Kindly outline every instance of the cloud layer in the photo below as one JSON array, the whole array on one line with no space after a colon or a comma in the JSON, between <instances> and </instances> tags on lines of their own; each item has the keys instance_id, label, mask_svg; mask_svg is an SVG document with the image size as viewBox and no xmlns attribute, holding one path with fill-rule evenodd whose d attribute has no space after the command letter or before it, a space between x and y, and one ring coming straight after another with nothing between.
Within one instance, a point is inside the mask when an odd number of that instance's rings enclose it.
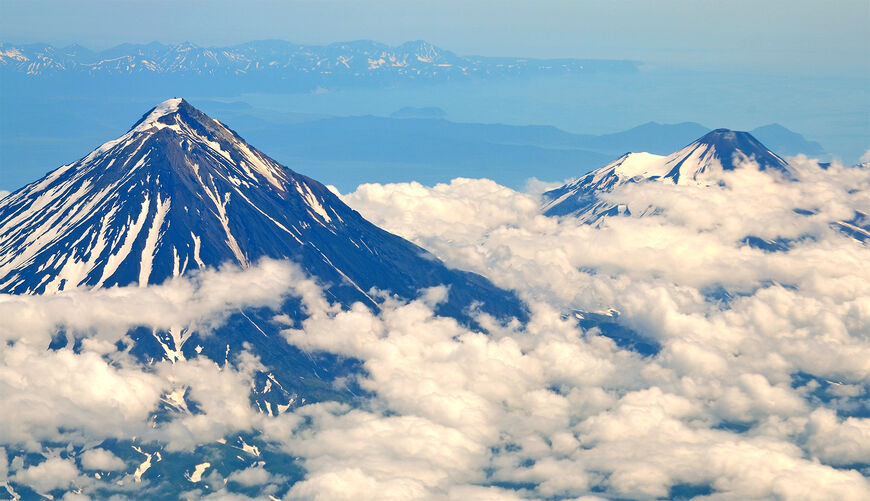
<instances>
[{"instance_id":1,"label":"cloud layer","mask_svg":"<svg viewBox=\"0 0 870 501\"><path fill-rule=\"evenodd\" d=\"M610 218L595 226L540 216L537 198L484 180L457 179L448 185L365 185L343 198L372 221L427 248L453 266L478 272L522 294L532 309L529 323L503 325L483 315L477 320L486 332L472 330L432 312L450 291L436 286L407 304L387 298L380 313L359 305L342 309L326 300L318 286L293 264L268 261L245 271L229 268L152 287L70 292L46 297L0 297L0 317L10 319L1 331L0 396L12 411L0 415L0 482L41 492L72 490L85 497L113 492L125 497L160 485L147 471L173 459L186 465L185 498L236 499L272 496L289 499L561 499L691 497L706 499L865 499L870 496L867 465L870 447L870 250L831 225L869 207L870 171L834 165L824 171L807 159L797 158L802 183L782 183L747 166L711 186L633 185L611 195L634 207L659 206L652 216ZM241 307L277 307L285 296L299 296L309 317L299 324L275 313L284 341L309 352L359 359L364 371L337 383L364 392L353 404L326 401L292 406L275 416L258 412L250 403L252 383L263 364L245 351L223 366L202 357L143 365L115 347L131 326L213 328ZM598 312L660 344L660 352L647 356L621 348L598 329L580 329L573 312ZM44 350L59 325L83 338L79 349ZM772 253L747 244L746 237L788 242L789 249ZM247 459L228 472L215 454L222 446ZM105 445L134 437L142 452L127 456ZM169 405L177 411L157 420L158 409Z\"/></svg>"}]
</instances>

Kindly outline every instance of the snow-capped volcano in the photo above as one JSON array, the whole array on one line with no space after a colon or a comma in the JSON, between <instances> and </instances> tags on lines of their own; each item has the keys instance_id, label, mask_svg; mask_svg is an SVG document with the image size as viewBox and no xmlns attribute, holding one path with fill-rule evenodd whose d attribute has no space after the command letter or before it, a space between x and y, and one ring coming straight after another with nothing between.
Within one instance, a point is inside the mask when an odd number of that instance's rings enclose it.
<instances>
[{"instance_id":1,"label":"snow-capped volcano","mask_svg":"<svg viewBox=\"0 0 870 501\"><path fill-rule=\"evenodd\" d=\"M259 414L278 415L313 402L358 400L362 362L352 358L312 351L288 342L287 332L314 314L299 290L325 296L320 314L354 308L357 301L379 310L387 300L370 292L374 288L409 300L418 298L421 289L445 284L449 292L437 312L472 325L474 307L498 317L527 317L525 306L513 293L498 288L481 276L448 268L427 251L370 223L320 183L284 167L250 145L231 130L180 99L167 100L149 111L127 133L0 200L0 301L36 304L56 299L74 305L71 323L49 324L50 337L33 338L37 351L62 352L59 358L110 359L125 371L142 369L143 376L166 370L168 385L151 378L131 392L115 375L115 364L98 374L88 372L88 388L70 387L69 394L106 395L113 409L132 405L141 410L144 430L173 429L158 441L124 430L101 445L119 457L146 457L130 475L102 476L114 485L146 485L148 499L177 499L201 479L203 464L226 473L269 463L289 465L281 474L298 475L293 455L259 452L265 442L250 434L222 437L221 425L209 420L203 394L242 398L235 410L214 409L243 434L246 399ZM106 300L107 309L149 310L147 297L164 298L149 314L130 321L91 321L93 303ZM208 372L200 395L190 383L176 386L177 376L201 368ZM147 286L231 262L248 270L209 271L138 291L138 287ZM214 323L198 321L196 314L178 320L172 310L198 310L201 300ZM88 346L93 324L106 331L109 340L95 339L95 352ZM30 489L20 496L10 488L11 497L44 498ZM234 297L254 294L259 300L234 303ZM66 379L69 365L47 378ZM33 309L35 318L52 312L47 307ZM199 299L188 302L178 298L189 292ZM444 298L440 289L423 300ZM12 297L8 294L41 294L35 298ZM263 257L297 263L260 262ZM101 290L116 286L131 286L120 290ZM75 322L86 318L87 328Z\"/></svg>"},{"instance_id":2,"label":"snow-capped volcano","mask_svg":"<svg viewBox=\"0 0 870 501\"><path fill-rule=\"evenodd\" d=\"M628 153L609 164L563 186L545 193L544 213L549 216L575 215L587 221L594 221L602 216L625 212L627 208L599 199L599 194L609 192L618 186L628 183L649 181L668 182L676 184L704 184L715 182L716 173L735 169L742 164L752 161L761 170L770 170L778 172L785 178L794 178L794 171L785 161L763 145L749 133L724 129L715 129L681 150L666 156L644 153Z\"/></svg>"},{"instance_id":3,"label":"snow-capped volcano","mask_svg":"<svg viewBox=\"0 0 870 501\"><path fill-rule=\"evenodd\" d=\"M367 291L374 287L412 298L420 288L443 284L451 286L449 310L456 314L472 301L481 302L494 313L505 313L519 305L512 295L496 288L482 277L448 269L424 250L369 223L322 184L282 166L248 144L234 132L181 99L169 99L148 112L122 137L108 142L76 162L61 167L0 201L0 293L48 293L78 287L101 287L154 284L195 269L233 262L245 267L263 257L290 258L330 287L330 292L342 302L361 301L374 304Z\"/></svg>"}]
</instances>

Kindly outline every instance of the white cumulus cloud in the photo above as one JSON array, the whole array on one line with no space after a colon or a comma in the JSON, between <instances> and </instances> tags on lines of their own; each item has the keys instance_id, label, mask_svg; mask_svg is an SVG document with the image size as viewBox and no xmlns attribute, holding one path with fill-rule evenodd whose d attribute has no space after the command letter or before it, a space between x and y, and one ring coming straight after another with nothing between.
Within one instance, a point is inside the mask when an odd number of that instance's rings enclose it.
<instances>
[{"instance_id":1,"label":"white cumulus cloud","mask_svg":"<svg viewBox=\"0 0 870 501\"><path fill-rule=\"evenodd\" d=\"M82 453L80 459L83 468L87 470L112 471L117 471L122 470L126 467L126 463L110 451L100 448L89 449Z\"/></svg>"},{"instance_id":2,"label":"white cumulus cloud","mask_svg":"<svg viewBox=\"0 0 870 501\"><path fill-rule=\"evenodd\" d=\"M167 454L192 452L201 444L226 446L243 432L261 448L233 452L258 458L228 473L213 464L200 484L187 486L189 499L245 499L252 495L292 499L569 499L669 497L680 487L709 493L710 499L870 499L866 465L870 444L866 404L870 382L870 247L838 231L836 223L870 208L870 172L836 165L824 169L797 157L801 183L779 182L749 167L725 174L722 183L704 187L636 183L609 195L631 206L660 208L654 215L608 218L594 226L540 215L538 198L485 180L460 179L430 188L417 184L365 185L343 198L367 218L429 249L452 266L477 271L528 300L530 322L504 325L482 314L475 330L433 313L450 289L435 286L408 303L387 297L379 313L359 304L342 308L329 302L318 285L292 264L267 261L247 271L229 268L150 287L66 292L51 297L1 296L0 397L11 411L0 414L0 463L13 483L38 490L69 489L90 496L101 483L91 472L130 472L121 458L98 444L103 439L132 437ZM242 307L276 307L287 296L299 297L309 317L298 323L276 314L285 329L275 342L292 344L313 357L321 353L358 360L363 370L335 383L364 391L353 402L299 402L274 416L251 407L252 380L263 363L245 351L223 366L201 357L143 364L113 346L131 326L212 328ZM658 347L646 355L622 348L605 333L616 326ZM292 456L305 475L291 486L291 474L260 461L262 452ZM151 418L160 404L179 401L179 394L196 403L196 412L177 412L158 422ZM83 338L78 349L45 350L59 326ZM770 252L747 245L746 236L789 242L788 250ZM43 448L46 441L81 447L82 476L72 456ZM598 314L610 323L586 330L577 325L578 316ZM46 456L41 462L24 462L22 449ZM131 481L123 492L151 484Z\"/></svg>"}]
</instances>

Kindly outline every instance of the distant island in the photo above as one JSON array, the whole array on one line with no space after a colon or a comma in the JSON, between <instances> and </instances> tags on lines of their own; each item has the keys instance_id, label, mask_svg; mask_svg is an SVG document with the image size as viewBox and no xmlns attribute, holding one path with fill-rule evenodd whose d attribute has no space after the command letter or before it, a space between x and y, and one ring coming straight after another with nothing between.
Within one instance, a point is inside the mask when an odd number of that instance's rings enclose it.
<instances>
[{"instance_id":1,"label":"distant island","mask_svg":"<svg viewBox=\"0 0 870 501\"><path fill-rule=\"evenodd\" d=\"M413 118L436 119L441 119L446 118L447 114L442 108L434 106L424 107L416 107L406 106L389 115L393 118Z\"/></svg>"}]
</instances>

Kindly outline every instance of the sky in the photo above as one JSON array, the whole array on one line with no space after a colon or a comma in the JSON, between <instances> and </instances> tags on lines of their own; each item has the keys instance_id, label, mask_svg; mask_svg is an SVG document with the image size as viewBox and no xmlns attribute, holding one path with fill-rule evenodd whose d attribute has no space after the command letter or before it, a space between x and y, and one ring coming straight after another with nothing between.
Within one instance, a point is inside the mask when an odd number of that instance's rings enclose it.
<instances>
[{"instance_id":1,"label":"sky","mask_svg":"<svg viewBox=\"0 0 870 501\"><path fill-rule=\"evenodd\" d=\"M819 2L812 0L735 1L725 2L673 1L652 2L632 0L616 2L564 0L518 1L471 0L414 1L372 0L263 1L191 0L177 1L89 0L73 2L50 0L6 0L0 26L1 38L13 42L79 43L94 48L103 48L124 42L192 42L205 45L233 44L258 39L280 39L317 44L358 39L372 39L389 43L424 39L463 54L539 57L579 57L632 59L654 64L672 64L699 67L744 67L802 72L826 71L870 75L870 4L862 0Z\"/></svg>"}]
</instances>

